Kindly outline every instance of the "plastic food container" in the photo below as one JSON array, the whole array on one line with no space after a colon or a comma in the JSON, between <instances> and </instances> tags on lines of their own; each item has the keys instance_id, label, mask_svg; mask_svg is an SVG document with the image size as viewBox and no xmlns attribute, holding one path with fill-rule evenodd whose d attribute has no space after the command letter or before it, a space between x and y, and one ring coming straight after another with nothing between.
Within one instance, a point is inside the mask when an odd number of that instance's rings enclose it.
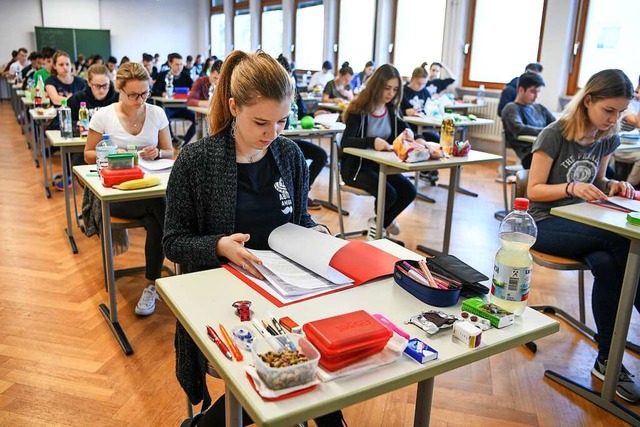
<instances>
[{"instance_id":1,"label":"plastic food container","mask_svg":"<svg viewBox=\"0 0 640 427\"><path fill-rule=\"evenodd\" d=\"M103 186L107 187L111 187L122 183L127 181L136 179L140 179L144 177L144 172L138 167L133 167L129 169L112 169L107 167L100 170L100 175Z\"/></svg>"},{"instance_id":2,"label":"plastic food container","mask_svg":"<svg viewBox=\"0 0 640 427\"><path fill-rule=\"evenodd\" d=\"M307 323L303 326L303 330L311 343L317 347L321 355L320 365L330 371L335 371L382 351L393 333L365 311L361 310Z\"/></svg>"},{"instance_id":3,"label":"plastic food container","mask_svg":"<svg viewBox=\"0 0 640 427\"><path fill-rule=\"evenodd\" d=\"M114 170L117 169L130 169L134 167L134 155L131 153L119 153L117 154L110 154L107 156L108 166L109 168Z\"/></svg>"},{"instance_id":4,"label":"plastic food container","mask_svg":"<svg viewBox=\"0 0 640 427\"><path fill-rule=\"evenodd\" d=\"M403 268L402 263L406 262L414 267L419 268L418 262L411 260L397 262L394 269L394 279L397 284L405 290L421 301L427 304L438 307L445 307L452 306L456 304L460 295L462 287L458 287L454 289L445 289L433 288L420 283L409 276L405 275L398 267Z\"/></svg>"},{"instance_id":5,"label":"plastic food container","mask_svg":"<svg viewBox=\"0 0 640 427\"><path fill-rule=\"evenodd\" d=\"M189 87L175 87L174 90L174 99L187 99L189 91Z\"/></svg>"},{"instance_id":6,"label":"plastic food container","mask_svg":"<svg viewBox=\"0 0 640 427\"><path fill-rule=\"evenodd\" d=\"M311 381L316 373L320 356L318 350L304 336L297 334L285 334L287 335L270 337L263 339L255 340L252 347L252 354L257 373L268 388L274 390L278 390L302 385ZM272 367L263 361L259 355L263 355L269 352L280 353L292 350L286 344L283 338L286 336L288 340L294 344L297 350L306 356L308 361L283 367Z\"/></svg>"}]
</instances>

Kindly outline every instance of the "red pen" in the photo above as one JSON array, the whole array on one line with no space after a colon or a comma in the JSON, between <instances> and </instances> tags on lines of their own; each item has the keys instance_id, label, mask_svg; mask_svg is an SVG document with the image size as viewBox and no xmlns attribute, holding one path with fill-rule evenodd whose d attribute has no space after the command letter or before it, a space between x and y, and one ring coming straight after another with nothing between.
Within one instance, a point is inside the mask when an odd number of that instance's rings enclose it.
<instances>
[{"instance_id":1,"label":"red pen","mask_svg":"<svg viewBox=\"0 0 640 427\"><path fill-rule=\"evenodd\" d=\"M215 331L211 326L207 325L207 333L210 338L219 348L222 352L229 360L233 360L232 354L231 353L226 345L221 341L219 337Z\"/></svg>"}]
</instances>

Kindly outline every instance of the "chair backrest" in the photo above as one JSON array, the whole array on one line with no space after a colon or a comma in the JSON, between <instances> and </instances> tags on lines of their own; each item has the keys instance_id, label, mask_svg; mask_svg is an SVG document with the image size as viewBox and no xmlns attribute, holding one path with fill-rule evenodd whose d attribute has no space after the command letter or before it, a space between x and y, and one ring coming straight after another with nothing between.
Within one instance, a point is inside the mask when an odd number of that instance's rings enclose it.
<instances>
[{"instance_id":1,"label":"chair backrest","mask_svg":"<svg viewBox=\"0 0 640 427\"><path fill-rule=\"evenodd\" d=\"M529 170L521 170L516 173L516 197L526 197L526 194L528 182Z\"/></svg>"}]
</instances>

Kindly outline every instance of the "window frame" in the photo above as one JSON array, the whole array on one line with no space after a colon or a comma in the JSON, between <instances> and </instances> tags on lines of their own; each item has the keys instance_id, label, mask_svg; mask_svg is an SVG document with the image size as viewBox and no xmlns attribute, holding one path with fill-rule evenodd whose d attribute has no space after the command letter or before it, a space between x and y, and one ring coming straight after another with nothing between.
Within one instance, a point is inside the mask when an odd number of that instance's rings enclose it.
<instances>
[{"instance_id":1,"label":"window frame","mask_svg":"<svg viewBox=\"0 0 640 427\"><path fill-rule=\"evenodd\" d=\"M211 18L213 15L220 14L226 19L224 9L224 4L217 6L211 6L210 9L210 14L208 22L209 28L209 38L211 38L212 31L211 22ZM209 57L213 56L211 40L209 40ZM227 52L223 52L224 55ZM226 45L226 40L225 43Z\"/></svg>"},{"instance_id":2,"label":"window frame","mask_svg":"<svg viewBox=\"0 0 640 427\"><path fill-rule=\"evenodd\" d=\"M475 21L476 4L477 4L476 0L470 0L469 3L467 27L465 47L466 52L465 56L462 83L462 87L478 87L483 84L488 89L504 89L507 84L503 83L470 80L469 76L470 74L471 59L473 54L473 33ZM544 34L548 0L543 0L543 5L537 54L536 61L540 62Z\"/></svg>"}]
</instances>

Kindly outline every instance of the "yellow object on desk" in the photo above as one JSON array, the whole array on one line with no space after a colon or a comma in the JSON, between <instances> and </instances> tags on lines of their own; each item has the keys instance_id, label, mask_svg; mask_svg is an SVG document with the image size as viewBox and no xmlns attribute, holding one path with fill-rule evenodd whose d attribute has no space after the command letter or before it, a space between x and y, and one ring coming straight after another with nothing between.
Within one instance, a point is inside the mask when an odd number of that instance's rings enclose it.
<instances>
[{"instance_id":1,"label":"yellow object on desk","mask_svg":"<svg viewBox=\"0 0 640 427\"><path fill-rule=\"evenodd\" d=\"M148 177L122 182L124 183L112 186L120 190L131 190L138 189L147 188L159 185L161 183L160 178L155 176L150 176L152 177Z\"/></svg>"}]
</instances>

